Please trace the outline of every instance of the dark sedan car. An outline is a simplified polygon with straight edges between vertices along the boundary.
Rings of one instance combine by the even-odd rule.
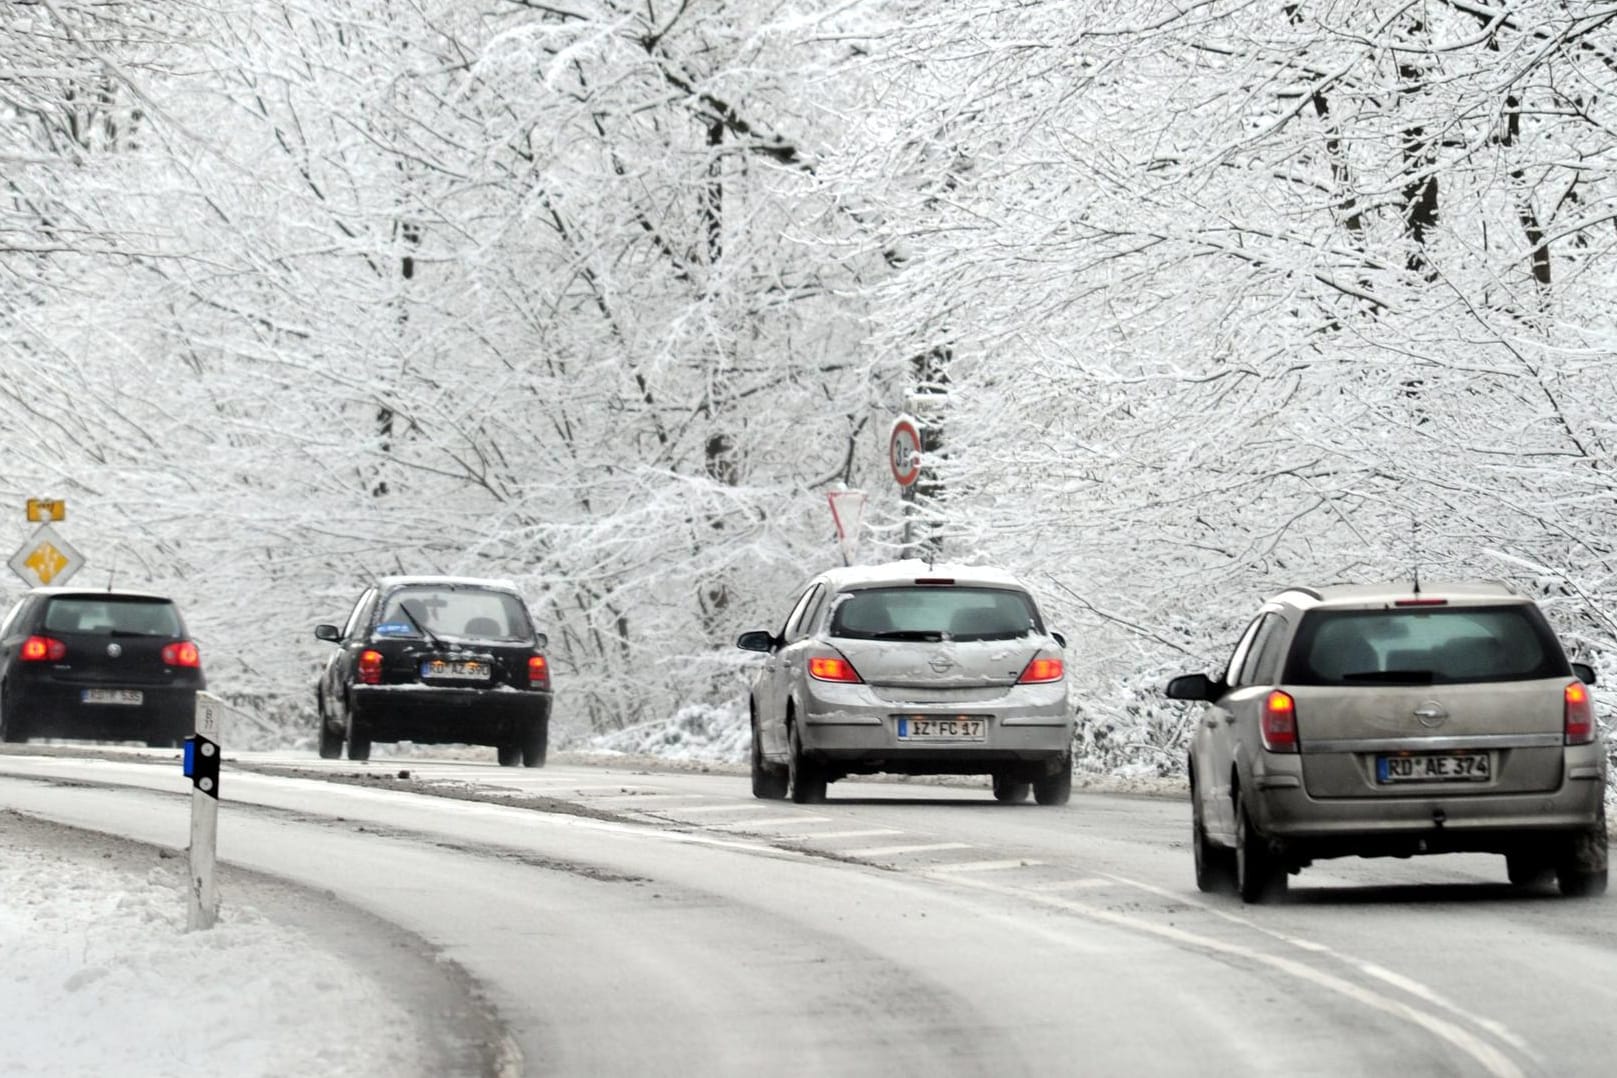
[[[169,598],[145,593],[37,587],[21,596],[0,624],[0,741],[19,742],[34,736],[144,742],[153,747],[172,747],[194,731],[196,693],[206,687],[197,646],[188,634],[177,607]]]
[[[338,758],[346,741],[349,760],[368,760],[373,741],[474,744],[495,746],[501,766],[541,767],[546,759],[552,695],[545,634],[536,632],[523,599],[511,583],[487,579],[419,576],[386,577],[362,593],[343,627],[325,623],[315,628],[316,637],[340,645],[327,661],[317,687],[318,751],[323,758]]]

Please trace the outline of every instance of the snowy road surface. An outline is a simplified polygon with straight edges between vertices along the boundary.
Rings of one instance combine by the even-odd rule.
[[[1508,887],[1500,857],[1328,862],[1304,871],[1287,905],[1250,908],[1195,892],[1185,846],[1189,809],[1181,799],[1080,795],[1064,808],[996,804],[984,788],[839,782],[823,806],[752,800],[743,777],[564,765],[529,771],[461,761],[320,762],[301,755],[245,754],[227,762],[219,835],[222,860],[318,888],[414,933],[483,984],[511,1039],[506,1064],[524,1074],[1126,1075],[1607,1074],[1617,1033],[1598,1019],[1617,1005],[1617,932],[1608,900],[1572,900]],[[34,754],[0,756],[0,806],[169,846],[183,845],[188,804],[172,758],[133,752],[110,760]]]

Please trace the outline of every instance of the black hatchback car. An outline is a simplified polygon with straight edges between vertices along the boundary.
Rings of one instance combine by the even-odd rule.
[[[523,599],[512,583],[490,579],[424,576],[387,577],[363,591],[344,626],[320,624],[315,637],[340,645],[326,663],[317,686],[318,750],[322,758],[339,758],[346,740],[349,760],[368,760],[373,741],[472,744],[495,746],[501,766],[540,767],[546,760],[552,696],[545,634],[536,632]]]
[[[172,747],[195,730],[196,693],[206,687],[198,648],[190,638],[175,602],[166,597],[136,592],[57,588],[33,588],[14,604],[0,625],[0,740],[14,742],[43,737],[145,742],[152,747]]]

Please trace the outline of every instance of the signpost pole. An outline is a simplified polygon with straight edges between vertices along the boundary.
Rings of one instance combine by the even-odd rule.
[[[219,740],[223,701],[205,692],[198,692],[196,703],[196,733],[185,740],[184,772],[193,785],[189,856],[190,878],[187,925],[188,931],[211,928],[217,921],[218,899],[215,877],[220,751]]]

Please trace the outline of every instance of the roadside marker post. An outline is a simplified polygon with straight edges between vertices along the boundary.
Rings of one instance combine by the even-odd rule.
[[[218,899],[215,877],[218,799],[220,768],[220,730],[224,707],[223,701],[205,692],[198,692],[196,702],[195,734],[185,738],[183,764],[185,776],[191,779],[193,787],[189,855],[190,878],[187,931],[211,928],[217,921]]]

